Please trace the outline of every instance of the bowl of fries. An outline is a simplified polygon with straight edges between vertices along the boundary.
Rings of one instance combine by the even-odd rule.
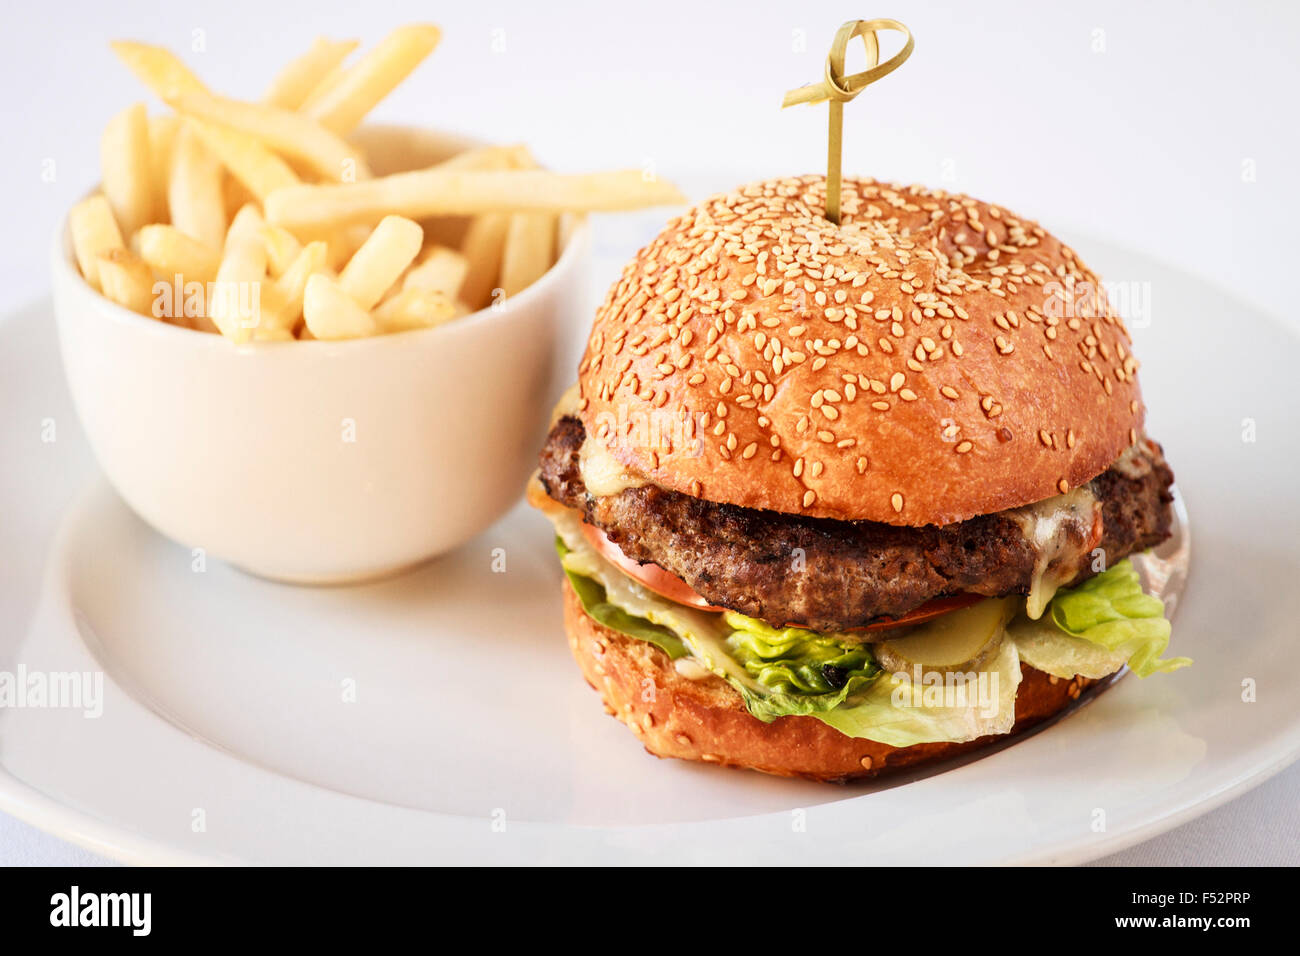
[[[261,576],[301,583],[339,583],[377,577],[454,549],[494,523],[520,496],[553,404],[571,370],[557,367],[565,329],[582,319],[587,213],[678,201],[675,189],[632,172],[574,175],[543,171],[523,146],[489,146],[414,127],[360,126],[366,112],[436,45],[436,28],[402,28],[349,67],[342,62],[352,46],[322,39],[285,70],[258,103],[216,97],[169,52],[137,44],[114,44],[123,61],[173,112],[152,116],[141,103],[112,118],[101,139],[102,184],[70,211],[51,252],[55,313],[65,371],[78,414],[101,468],[126,503],[152,527],[199,555],[216,557]]]

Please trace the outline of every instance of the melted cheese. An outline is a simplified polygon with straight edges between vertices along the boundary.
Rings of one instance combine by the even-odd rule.
[[[579,472],[586,490],[595,497],[611,496],[630,488],[640,487],[648,484],[646,480],[628,470],[599,442],[588,436],[584,441],[579,453]]]
[[[1038,619],[1059,588],[1073,580],[1089,539],[1098,503],[1090,488],[1083,486],[1064,494],[1009,511],[1008,515],[1020,525],[1025,539],[1035,553],[1035,564],[1026,606],[1026,615],[1033,620]],[[1076,535],[1067,534],[1069,530],[1077,531]],[[1075,538],[1082,539],[1083,544],[1078,544]]]
[[[649,484],[645,479],[629,470],[611,454],[606,447],[587,434],[579,452],[579,472],[586,490],[595,497],[612,496],[630,488],[640,487]],[[552,411],[551,422],[552,427],[563,417],[577,417],[581,400],[579,386],[575,382],[561,397]]]

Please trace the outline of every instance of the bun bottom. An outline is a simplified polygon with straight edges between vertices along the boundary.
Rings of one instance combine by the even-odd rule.
[[[1086,686],[1097,682],[1087,678],[1059,679],[1023,664],[1016,702],[1016,721],[1009,734],[987,736],[963,743],[930,743],[898,748],[874,741],[849,737],[810,716],[785,716],[766,724],[749,714],[740,695],[716,675],[697,680],[679,675],[671,659],[658,648],[605,627],[589,616],[568,581],[563,582],[565,623],[570,646],[588,684],[601,694],[607,711],[628,726],[652,755],[751,769],[774,775],[839,782],[942,760],[1011,739],[1067,708]]]

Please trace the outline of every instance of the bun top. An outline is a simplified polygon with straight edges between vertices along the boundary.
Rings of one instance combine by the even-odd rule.
[[[579,412],[588,433],[631,472],[665,488],[715,502],[820,517],[915,526],[947,523],[1041,500],[1088,481],[1107,468],[1141,431],[1144,416],[1128,334],[1096,277],[1068,247],[1034,223],[967,196],[855,178],[843,181],[841,225],[825,220],[825,177],[805,176],[756,183],[707,200],[673,221],[625,267],[598,311],[579,371]]]

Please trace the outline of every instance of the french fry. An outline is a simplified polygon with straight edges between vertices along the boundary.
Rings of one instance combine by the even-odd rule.
[[[303,244],[291,233],[282,227],[268,225],[263,227],[262,234],[267,249],[269,274],[277,278],[285,273],[303,251]]]
[[[176,323],[226,336],[233,342],[342,339],[435,326],[526,288],[548,269],[586,213],[685,202],[673,185],[644,178],[640,170],[566,176],[541,170],[524,145],[487,146],[464,151],[428,168],[374,178],[363,151],[346,140],[372,109],[439,44],[440,30],[417,23],[396,29],[349,66],[346,62],[358,42],[320,37],[279,72],[256,103],[214,93],[180,59],[165,49],[133,41],[111,44],[118,58],[176,114],[149,118],[143,105],[135,105],[111,120],[101,141],[104,192],[76,206],[68,228],[79,267],[89,283],[114,300],[149,315],[155,310],[152,276],[168,279],[171,295],[183,298]]]
[[[303,105],[307,98],[343,61],[358,45],[356,40],[336,41],[321,37],[317,37],[307,52],[290,62],[275,78],[261,101],[267,105],[289,110],[297,110]]]
[[[455,250],[442,246],[433,246],[407,271],[402,281],[402,290],[421,289],[439,292],[452,299],[456,298],[469,270],[469,263],[465,256]]]
[[[100,148],[102,188],[120,227],[127,236],[134,234],[140,227],[159,218],[154,207],[155,193],[147,112],[144,103],[136,103],[114,116],[107,125],[102,136]]]
[[[373,231],[373,227],[362,224],[350,224],[330,230],[323,239],[328,243],[328,266],[335,271],[341,271],[359,248],[363,245]],[[320,237],[311,236],[303,238],[315,239]]]
[[[376,334],[379,329],[368,311],[362,308],[341,287],[339,283],[323,273],[315,273],[308,279],[304,297],[303,314],[306,326],[314,338],[328,340],[365,337]]]
[[[472,309],[477,310],[490,304],[499,277],[507,233],[511,217],[503,213],[493,213],[476,217],[471,223],[462,242],[462,252],[469,265],[467,274],[461,285],[460,298]]]
[[[266,273],[266,250],[261,231],[264,224],[255,206],[249,204],[239,211],[228,230],[211,300],[208,304],[208,315],[223,335],[237,343],[248,342],[261,319],[262,284]]]
[[[186,119],[187,125],[195,131],[202,142],[230,172],[263,203],[271,193],[295,186],[299,182],[289,165],[265,147],[260,141],[244,132],[194,119]]]
[[[498,170],[536,168],[531,153],[526,146],[519,144],[514,145],[477,147],[457,154],[437,164],[433,167],[444,171],[465,170]]]
[[[110,46],[122,62],[148,87],[163,100],[191,93],[206,93],[208,88],[173,54],[164,48],[131,41],[114,41]]]
[[[174,226],[155,224],[143,227],[137,235],[140,258],[157,274],[170,282],[178,275],[185,281],[197,281],[205,284],[216,278],[221,260],[220,253],[205,243],[198,241]]]
[[[645,180],[639,169],[574,175],[559,174],[540,170],[449,170],[434,168],[397,174],[356,183],[294,186],[278,189],[264,198],[267,220],[291,229],[316,228],[340,222],[374,221],[386,215],[400,215],[413,219],[450,215],[469,215],[491,212],[542,212],[623,210],[685,202],[675,186],[661,180]]]
[[[435,26],[418,24],[398,27],[349,69],[339,75],[334,83],[308,106],[307,112],[336,134],[345,135],[353,131],[369,111],[399,84],[437,45],[442,32]]]
[[[306,97],[298,108],[299,111],[310,115],[314,106],[335,89],[342,78],[349,70],[343,63],[339,63],[324,75]],[[304,325],[301,332],[306,335],[311,335]]]
[[[235,214],[246,205],[250,203],[259,204],[259,200],[246,185],[232,175],[227,174],[223,168],[222,173],[222,193],[224,206],[228,219],[232,219]]]
[[[311,276],[326,271],[326,243],[315,240],[302,248],[294,260],[274,284],[278,298],[276,324],[290,330],[294,328],[302,314],[306,286]]]
[[[97,269],[104,295],[112,301],[142,315],[153,317],[153,275],[148,265],[133,253],[123,248],[109,250],[97,257]]]
[[[455,318],[457,313],[454,300],[442,292],[432,289],[415,287],[404,289],[377,307],[372,317],[384,333],[404,331],[435,326]]]
[[[107,199],[101,194],[96,194],[74,205],[69,217],[69,228],[77,261],[83,277],[98,291],[102,291],[98,268],[98,258],[112,251],[124,248],[122,236]]]
[[[169,99],[168,103],[183,115],[247,134],[275,153],[295,159],[324,178],[338,182],[348,182],[369,179],[371,174],[362,154],[312,118],[290,110],[263,104],[247,103],[205,93],[189,93]]]
[[[221,166],[203,144],[194,130],[184,123],[177,131],[168,182],[168,206],[172,225],[192,238],[219,252],[222,246],[227,228],[227,217],[223,195]]]
[[[389,216],[382,220],[371,235],[348,262],[339,277],[338,285],[365,311],[373,308],[419,253],[423,240],[423,231],[417,222],[397,216]]]
[[[165,114],[148,118],[153,194],[153,210],[159,221],[166,222],[169,217],[168,188],[170,176],[170,170],[180,119],[173,114]]]
[[[516,213],[510,217],[501,268],[500,287],[507,297],[518,293],[541,277],[553,264],[556,230],[556,215],[548,213]]]

